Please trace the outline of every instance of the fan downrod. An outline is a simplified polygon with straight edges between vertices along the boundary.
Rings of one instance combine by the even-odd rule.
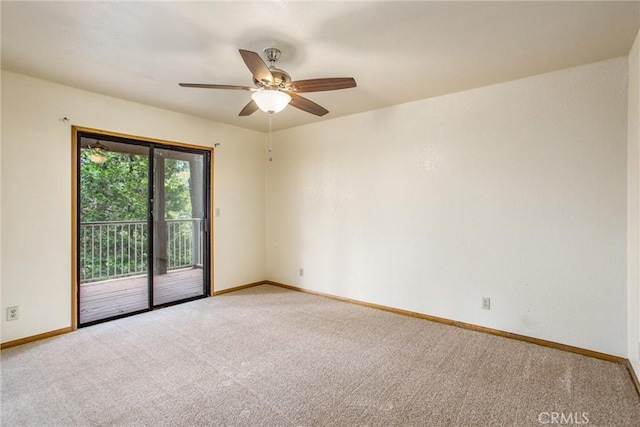
[[[267,47],[263,51],[269,64],[269,69],[273,77],[273,83],[272,87],[276,87],[284,90],[286,84],[292,80],[289,74],[285,71],[276,67],[275,64],[279,59],[281,55],[281,51],[277,48],[271,47]],[[265,85],[257,81],[254,77],[254,83],[259,87],[265,87]]]

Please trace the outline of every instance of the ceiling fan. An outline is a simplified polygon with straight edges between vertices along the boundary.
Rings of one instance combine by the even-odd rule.
[[[210,84],[178,83],[182,87],[240,90],[252,91],[251,100],[240,112],[238,116],[247,116],[260,109],[271,114],[279,112],[289,104],[303,111],[322,117],[330,111],[299,94],[303,93],[336,90],[356,87],[356,83],[353,77],[329,78],[320,78],[304,80],[292,81],[290,75],[285,71],[274,66],[281,54],[279,49],[270,47],[264,50],[269,66],[262,60],[259,54],[251,51],[240,49],[239,53],[252,74],[255,87],[228,85]]]

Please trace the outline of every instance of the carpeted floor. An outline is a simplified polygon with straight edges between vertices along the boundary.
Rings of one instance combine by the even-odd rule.
[[[270,286],[264,285],[85,328],[68,334],[9,349],[1,352],[3,426],[116,425],[182,426],[201,425],[301,425],[526,426],[582,424],[593,426],[639,426],[640,399],[624,366],[561,351]]]

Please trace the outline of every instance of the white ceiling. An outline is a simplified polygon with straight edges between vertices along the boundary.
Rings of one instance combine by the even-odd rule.
[[[352,1],[311,2],[276,1],[266,2],[23,2],[1,1],[2,68],[83,89],[206,118],[237,126],[264,131],[267,127],[267,115],[259,111],[248,117],[238,117],[238,113],[250,99],[250,92],[180,88],[177,82],[252,85],[251,75],[238,53],[239,48],[260,52],[271,45],[283,51],[277,66],[289,72],[294,80],[322,77],[354,77],[359,87],[338,91],[304,94],[330,111],[323,119],[290,107],[274,116],[274,129],[286,128],[529,76],[628,54],[640,24],[640,2],[577,2],[573,1],[499,2],[446,2]]]

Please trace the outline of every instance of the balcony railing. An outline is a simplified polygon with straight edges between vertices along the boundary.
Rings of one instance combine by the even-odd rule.
[[[148,269],[147,249],[148,245],[148,226],[147,221],[108,221],[104,222],[84,222],[80,224],[80,236],[79,240],[80,258],[80,275],[81,283],[86,283],[137,275],[146,274]],[[191,219],[165,220],[167,232],[166,246],[167,270],[172,270],[194,266],[202,265],[202,218]]]

